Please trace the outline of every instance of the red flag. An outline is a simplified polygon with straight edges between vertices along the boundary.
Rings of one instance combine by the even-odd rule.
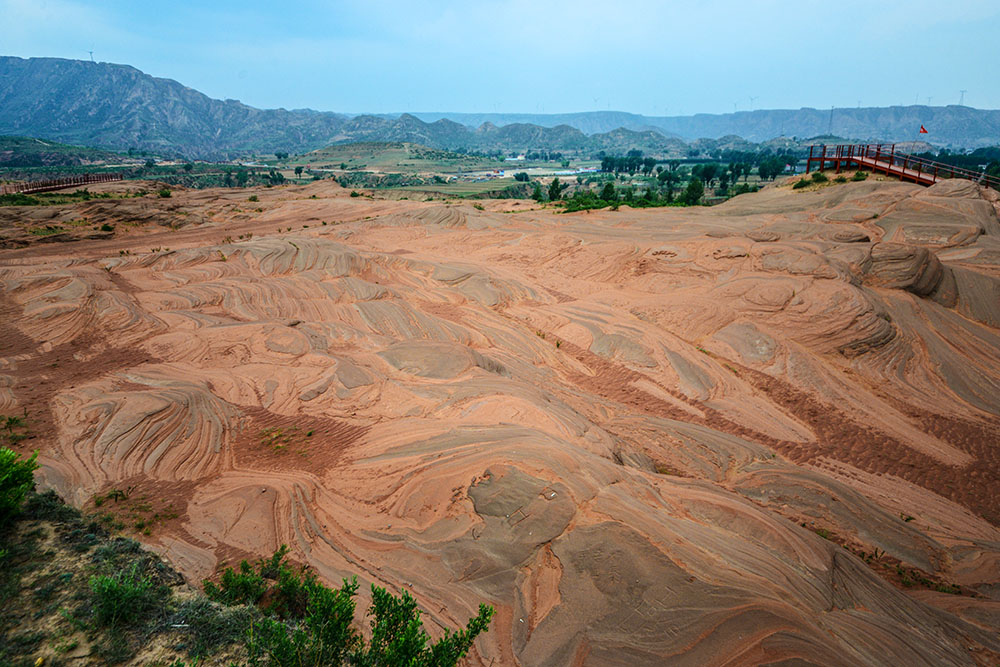
[[[928,132],[924,126],[922,124],[920,127],[919,133],[928,133]]]

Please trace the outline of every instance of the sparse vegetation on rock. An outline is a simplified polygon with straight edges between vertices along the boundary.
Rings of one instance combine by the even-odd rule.
[[[311,571],[288,564],[286,546],[252,566],[243,560],[238,569],[226,568],[218,584],[205,581],[205,595],[187,588],[179,574],[132,539],[113,537],[104,526],[63,503],[53,492],[34,494],[30,478],[35,459],[12,458],[0,448],[0,488],[16,510],[0,526],[0,665],[35,665],[39,655],[53,656],[52,664],[61,664],[60,655],[73,655],[74,664],[117,664],[131,660],[147,665],[154,655],[160,664],[243,664],[297,667],[301,665],[455,665],[469,651],[476,637],[487,630],[494,609],[484,604],[465,628],[432,641],[423,629],[415,600],[405,591],[399,598],[373,584],[370,641],[353,625],[357,579],[345,580],[340,588],[325,587]]]

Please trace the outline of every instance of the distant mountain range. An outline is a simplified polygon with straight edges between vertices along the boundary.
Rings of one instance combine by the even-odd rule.
[[[233,100],[216,100],[170,79],[155,78],[127,65],[49,58],[0,57],[0,134],[27,136],[117,150],[138,149],[193,158],[223,158],[278,151],[300,153],[334,143],[361,141],[408,141],[438,148],[512,152],[531,150],[592,153],[602,150],[613,154],[635,149],[658,155],[681,155],[687,141],[736,135],[758,143],[780,136],[810,137],[829,133],[861,140],[913,141],[921,123],[931,131],[920,137],[942,147],[971,148],[1000,143],[1000,111],[957,106],[937,107],[920,106],[842,109],[824,110],[764,110],[731,114],[657,117],[610,111],[566,114],[491,114],[423,113],[395,115],[350,115],[309,110],[257,109]]]
[[[578,129],[587,134],[604,133],[620,128],[636,131],[654,131],[689,142],[701,138],[716,139],[731,134],[755,142],[763,142],[781,136],[805,138],[826,135],[840,136],[865,141],[909,142],[916,140],[927,141],[941,147],[972,148],[1000,144],[1000,110],[982,110],[956,105],[941,107],[914,105],[908,106],[853,108],[781,110],[762,110],[721,114],[699,114],[692,116],[658,117],[612,111],[601,111],[566,114],[485,114],[419,112],[411,114],[429,123],[443,118],[472,127],[487,122],[501,127],[512,122],[547,127],[563,124]],[[922,124],[930,131],[925,135],[917,134]]]

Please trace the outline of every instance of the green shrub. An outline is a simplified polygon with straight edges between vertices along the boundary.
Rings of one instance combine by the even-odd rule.
[[[334,591],[320,584],[313,578],[306,583],[308,601],[302,622],[293,628],[273,618],[263,618],[251,625],[249,635],[250,642],[248,648],[252,664],[256,664],[263,658],[265,664],[281,666],[316,665],[339,665],[361,646],[361,638],[351,626],[355,608],[354,596],[358,587],[356,579],[349,582],[345,579],[342,588]]]
[[[808,179],[802,178],[793,185],[793,189],[800,189],[809,186],[811,183]]]
[[[163,188],[158,191],[158,196],[161,198],[170,198],[171,196],[171,191],[167,188]]]
[[[356,191],[351,190],[350,197],[359,197],[362,195]]]
[[[579,190],[571,197],[565,201],[565,208],[566,212],[573,212],[582,210],[597,209],[607,207],[610,202],[599,197],[593,192],[589,190]]]
[[[289,548],[283,545],[270,559],[259,559],[254,567],[244,560],[240,563],[238,572],[231,568],[224,570],[219,586],[206,580],[205,592],[211,599],[228,604],[255,603],[272,616],[258,618],[249,623],[247,646],[251,664],[272,665],[278,667],[308,665],[337,665],[345,663],[370,667],[385,665],[440,666],[454,665],[467,654],[477,636],[487,630],[494,611],[492,607],[481,604],[477,616],[470,620],[465,629],[454,632],[447,629],[444,637],[428,646],[429,637],[423,629],[415,600],[406,591],[399,599],[378,586],[372,586],[373,603],[367,614],[371,617],[372,639],[368,644],[352,625],[356,605],[357,579],[344,580],[340,589],[331,589],[320,583],[314,574],[303,569],[294,570],[285,560]],[[294,625],[281,619],[294,619]]]
[[[854,181],[865,181],[868,177],[868,173],[860,170],[858,170],[854,175],[851,180]]]
[[[131,568],[118,571],[110,575],[92,576],[89,583],[93,595],[92,599],[95,617],[98,623],[106,627],[116,627],[120,625],[133,623],[146,617],[147,613],[159,606],[170,592],[165,587],[156,585],[151,578],[141,572],[138,564],[134,564]]]
[[[258,202],[259,200],[258,196],[256,194],[252,195],[248,198],[249,203],[250,202]]]
[[[34,489],[34,471],[38,466],[36,462],[37,456],[37,451],[28,459],[22,460],[19,454],[5,447],[0,447],[0,527],[5,526],[9,520],[19,512],[26,495]]]
[[[223,573],[219,586],[208,580],[203,581],[204,591],[209,599],[228,605],[241,604],[257,604],[267,590],[269,585],[261,575],[253,569],[248,562],[244,560],[239,564],[239,573],[228,567]]]
[[[114,231],[114,227],[107,223],[105,223],[101,225],[100,230],[104,232],[110,232]]]
[[[225,569],[218,585],[208,580],[203,582],[205,593],[210,599],[227,605],[242,604],[261,605],[264,610],[283,618],[300,618],[305,615],[309,597],[308,591],[310,586],[316,583],[315,575],[304,570],[295,571],[286,561],[288,547],[283,545],[271,558],[258,560],[255,567],[245,560],[240,562],[238,572],[230,567]],[[266,602],[262,603],[266,595]]]
[[[468,651],[479,634],[487,630],[494,611],[492,607],[480,603],[478,615],[469,621],[466,629],[455,632],[446,629],[444,638],[427,647],[429,637],[423,629],[415,600],[404,590],[401,598],[396,598],[384,589],[372,585],[373,602],[367,614],[371,616],[372,638],[367,648],[363,646],[353,655],[355,664],[367,666],[386,665],[455,665]]]
[[[401,665],[445,667],[456,665],[468,652],[477,636],[487,630],[494,611],[491,606],[481,605],[477,616],[470,620],[466,628],[455,632],[447,629],[444,637],[428,646],[429,637],[423,628],[415,601],[406,591],[399,599],[378,586],[372,586],[373,603],[367,614],[371,617],[372,638],[368,644],[352,626],[355,606],[354,597],[358,588],[357,579],[345,580],[340,589],[332,590],[312,579],[307,585],[308,603],[303,621],[292,628],[274,618],[263,618],[251,625],[248,650],[252,664],[263,664],[284,667],[303,665],[338,665],[346,663],[366,667]]]
[[[813,173],[811,177],[813,182],[818,183],[824,183],[829,181],[826,175],[818,171]]]

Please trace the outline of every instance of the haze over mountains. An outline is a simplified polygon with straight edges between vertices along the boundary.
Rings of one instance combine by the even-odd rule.
[[[922,123],[932,132],[921,137],[936,145],[967,149],[995,143],[1000,135],[1000,110],[980,110],[962,106],[915,106],[881,108],[772,110],[676,117],[656,117],[613,111],[584,112],[569,114],[481,114],[434,112],[396,115],[352,115],[309,110],[257,109],[233,100],[216,100],[172,80],[153,77],[127,65],[49,58],[0,57],[0,134],[29,136],[119,150],[134,148],[194,158],[219,158],[279,150],[300,153],[334,143],[358,141],[411,141],[437,148],[515,151],[528,149],[591,152],[623,152],[635,147],[652,154],[676,151],[683,141],[737,135],[754,142],[781,136],[809,137],[829,133],[860,140],[911,141]]]

